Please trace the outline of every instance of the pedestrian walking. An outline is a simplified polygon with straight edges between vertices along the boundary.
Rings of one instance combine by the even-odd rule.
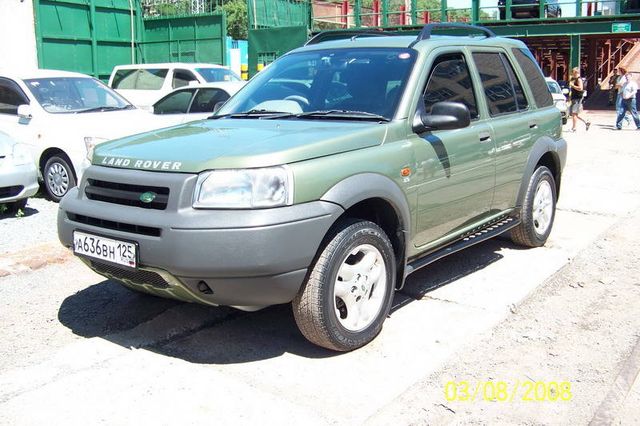
[[[640,130],[640,119],[638,116],[636,105],[636,96],[638,89],[638,85],[632,75],[624,68],[620,68],[621,73],[625,78],[619,92],[619,96],[621,100],[620,107],[618,111],[616,122],[616,129],[621,130],[623,118],[628,111],[633,118],[636,128]]]
[[[580,71],[578,67],[572,69],[572,76],[569,81],[569,85],[571,90],[570,96],[571,104],[569,110],[569,112],[572,118],[572,127],[571,131],[575,133],[578,119],[583,122],[587,131],[589,130],[591,124],[589,120],[586,120],[579,115],[583,109],[582,105],[584,94],[584,84],[582,79],[580,76]]]

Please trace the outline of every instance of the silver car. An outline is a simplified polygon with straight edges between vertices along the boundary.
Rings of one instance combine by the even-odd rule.
[[[5,133],[0,131],[0,205],[4,204],[8,207],[10,211],[16,211],[22,209],[26,206],[27,198],[35,194],[39,189],[37,170],[29,148],[25,145],[17,142]]]

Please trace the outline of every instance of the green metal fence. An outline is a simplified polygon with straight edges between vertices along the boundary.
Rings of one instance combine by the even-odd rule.
[[[108,78],[114,64],[130,63],[135,56],[135,46],[136,36],[134,28],[139,16],[135,6],[131,11],[129,0],[34,0],[34,6],[39,67],[81,72],[104,79]]]
[[[249,54],[249,75],[253,76],[265,66],[269,64],[284,53],[301,46],[308,40],[308,30],[307,26],[295,26],[291,27],[270,28],[249,30],[249,38],[248,42]]]
[[[140,42],[140,60],[145,63],[166,62],[201,62],[221,64],[225,64],[226,58],[226,24],[224,14],[211,13],[167,18],[144,18],[144,26],[143,41]]]
[[[247,0],[248,12],[249,28],[253,29],[298,26],[303,26],[310,27],[311,19],[311,6],[309,0]]]

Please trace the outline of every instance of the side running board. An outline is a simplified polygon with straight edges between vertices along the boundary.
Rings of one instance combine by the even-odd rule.
[[[513,228],[520,224],[520,220],[512,217],[508,217],[479,230],[456,241],[445,247],[435,251],[413,261],[408,263],[405,269],[405,278],[412,273],[419,269],[428,265],[449,255],[457,252],[471,246],[495,237]]]

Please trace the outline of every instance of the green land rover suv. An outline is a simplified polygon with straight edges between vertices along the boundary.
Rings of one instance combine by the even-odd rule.
[[[379,333],[391,307],[394,290],[401,289],[408,274],[442,257],[509,230],[514,242],[529,247],[542,246],[551,232],[567,146],[561,135],[561,119],[537,64],[523,42],[497,37],[485,27],[431,24],[415,36],[338,32],[322,33],[268,66],[208,119],[112,141],[97,146],[79,186],[69,191],[60,204],[58,227],[60,240],[96,272],[138,291],[186,301],[254,310],[275,304],[291,303],[296,321],[303,335],[314,344],[345,352],[365,345]]]

